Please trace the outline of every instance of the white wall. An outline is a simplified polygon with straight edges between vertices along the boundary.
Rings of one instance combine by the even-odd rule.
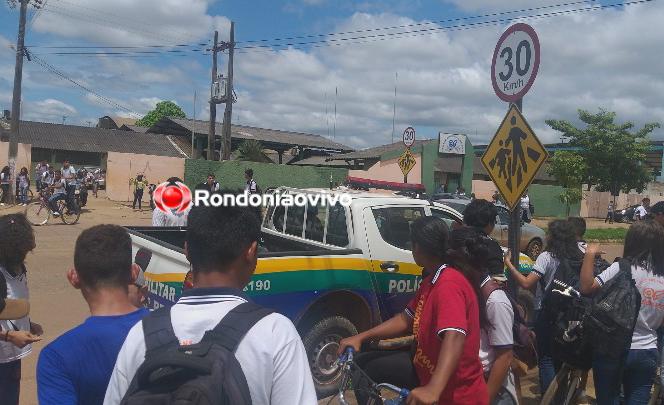
[[[165,181],[169,178],[174,176],[184,179],[184,173],[185,159],[181,158],[128,153],[108,152],[107,165],[106,188],[106,194],[109,199],[116,201],[133,201],[133,189],[129,184],[129,178],[135,178],[138,173],[143,174],[150,183],[158,184]],[[144,191],[143,201],[149,201],[149,194]]]

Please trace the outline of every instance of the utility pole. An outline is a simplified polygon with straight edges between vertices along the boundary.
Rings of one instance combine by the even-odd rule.
[[[208,135],[208,143],[207,160],[214,160],[215,129],[216,121],[216,101],[213,92],[214,84],[217,79],[217,54],[219,49],[218,46],[218,31],[215,31],[214,36],[214,42],[212,50],[213,59],[212,62],[212,72],[210,104],[210,119]]]
[[[232,107],[234,99],[233,84],[233,63],[235,42],[234,41],[234,22],[231,22],[230,31],[230,37],[227,46],[229,51],[228,62],[228,75],[226,83],[226,103],[224,115],[222,141],[220,157],[220,161],[229,160],[231,152],[231,131]]]
[[[20,118],[21,95],[22,83],[22,74],[23,60],[25,52],[24,46],[26,17],[29,0],[20,0],[20,7],[19,28],[17,42],[15,72],[12,103],[11,120],[10,124],[8,161],[10,170],[10,189],[9,202],[13,204],[15,202],[16,188],[16,159],[18,151],[18,138]]]

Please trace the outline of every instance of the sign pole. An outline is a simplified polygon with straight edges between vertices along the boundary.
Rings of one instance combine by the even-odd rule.
[[[520,250],[521,228],[521,208],[520,203],[517,203],[510,214],[510,221],[508,229],[508,246],[510,250],[511,256],[510,260],[515,267],[519,270],[520,262]],[[509,277],[508,288],[513,297],[517,297],[517,293],[518,291],[516,282],[513,277]],[[514,103],[519,110],[522,111],[522,104],[523,98],[520,98]]]

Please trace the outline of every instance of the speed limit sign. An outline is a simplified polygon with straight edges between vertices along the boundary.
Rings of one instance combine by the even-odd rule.
[[[403,134],[403,144],[408,148],[409,148],[414,144],[415,140],[415,129],[411,127],[407,127],[409,128],[406,128]]]
[[[538,72],[540,61],[540,44],[536,33],[532,27],[523,23],[517,23],[506,30],[500,38],[495,48],[492,61],[491,72],[493,87],[497,96],[505,102],[515,102],[526,94],[532,85]]]

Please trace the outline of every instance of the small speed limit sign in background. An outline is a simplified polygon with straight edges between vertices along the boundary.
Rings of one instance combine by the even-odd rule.
[[[507,102],[515,102],[526,94],[534,82],[539,68],[540,58],[540,45],[537,35],[532,27],[523,23],[517,23],[506,30],[500,38],[494,51],[491,70],[493,87],[496,94],[499,98]]]

